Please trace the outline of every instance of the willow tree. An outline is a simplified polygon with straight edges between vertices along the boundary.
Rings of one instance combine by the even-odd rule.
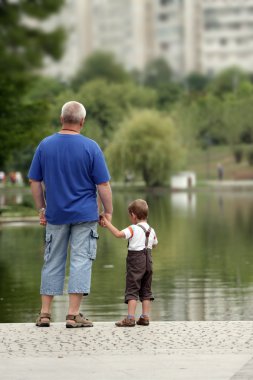
[[[178,130],[169,117],[155,110],[134,111],[129,118],[122,122],[118,131],[109,145],[105,152],[109,165],[112,174],[114,179],[121,178],[127,172],[131,172],[140,177],[144,180],[147,186],[154,186],[166,184],[172,172],[178,169],[182,166],[185,157],[185,153],[180,134]]]

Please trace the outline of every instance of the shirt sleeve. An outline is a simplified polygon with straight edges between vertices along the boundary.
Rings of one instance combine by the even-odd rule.
[[[133,233],[133,229],[132,226],[130,226],[126,228],[121,231],[125,234],[125,239],[127,240],[131,238],[132,238],[134,231]]]
[[[30,168],[28,174],[28,178],[32,180],[39,181],[43,181],[43,177],[41,165],[40,154],[40,146],[38,146],[35,152]]]
[[[99,146],[97,146],[96,152],[95,152],[93,160],[92,173],[92,178],[95,184],[98,185],[109,181],[111,177],[102,151],[101,150]]]
[[[155,231],[154,232],[153,244],[151,245],[157,245],[158,243],[158,241]]]

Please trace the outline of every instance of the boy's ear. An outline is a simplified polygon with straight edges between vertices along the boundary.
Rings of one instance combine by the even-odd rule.
[[[135,213],[131,212],[131,214],[130,214],[132,217],[137,219],[137,217]]]

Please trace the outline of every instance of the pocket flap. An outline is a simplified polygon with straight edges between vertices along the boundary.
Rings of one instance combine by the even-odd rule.
[[[99,239],[99,235],[98,235],[97,231],[93,230],[91,230],[91,237],[97,239]]]
[[[48,233],[46,233],[45,241],[46,243],[50,243],[52,240],[52,234]]]

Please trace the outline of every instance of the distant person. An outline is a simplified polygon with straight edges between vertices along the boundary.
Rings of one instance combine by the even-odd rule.
[[[217,166],[217,176],[219,180],[223,180],[224,174],[224,169],[222,164],[220,163],[218,163]]]
[[[23,178],[21,172],[16,172],[16,184],[20,186],[24,185],[23,184]]]
[[[9,177],[11,184],[14,184],[12,185],[16,184],[16,172],[10,172],[9,175]]]
[[[82,103],[71,101],[63,105],[61,115],[61,121],[62,127],[60,131],[44,139],[37,148],[28,175],[31,185],[32,194],[39,214],[40,224],[46,226],[46,244],[42,271],[40,292],[42,297],[42,304],[41,311],[36,321],[37,327],[49,327],[51,318],[51,304],[54,296],[63,294],[68,244],[70,247],[70,269],[68,286],[69,300],[69,307],[66,319],[66,327],[72,328],[81,327],[93,327],[92,322],[84,317],[79,311],[83,295],[88,295],[90,291],[92,264],[95,258],[98,235],[97,230],[98,214],[97,191],[101,200],[106,218],[110,222],[112,215],[112,199],[109,181],[110,177],[102,151],[96,142],[79,134],[85,121],[86,111]],[[44,197],[44,185],[46,200]]]
[[[142,313],[136,324],[145,326],[149,325],[150,302],[155,299],[152,294],[151,287],[153,270],[152,267],[152,248],[156,246],[158,243],[154,229],[150,227],[147,222],[148,214],[148,207],[147,202],[141,199],[137,199],[128,206],[129,215],[132,225],[120,231],[114,226],[111,223],[107,216],[103,216],[103,220],[105,225],[115,237],[127,239],[128,243],[127,268],[126,280],[125,303],[128,304],[128,314],[126,318],[116,323],[117,327],[135,327],[135,313],[138,298],[142,303]]]

